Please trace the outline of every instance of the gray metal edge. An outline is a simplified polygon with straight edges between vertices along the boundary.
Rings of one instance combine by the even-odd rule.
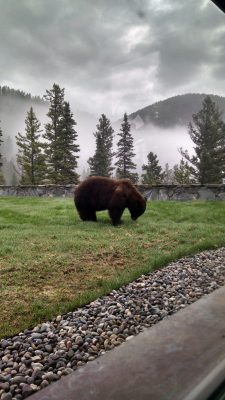
[[[63,399],[70,400],[137,400],[205,400],[224,379],[225,347],[225,287],[222,287],[159,323],[102,356],[82,367],[66,377],[31,396],[31,400]]]

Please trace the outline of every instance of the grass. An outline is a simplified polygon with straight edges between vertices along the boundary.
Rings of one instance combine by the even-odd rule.
[[[225,246],[225,206],[223,202],[150,202],[145,214],[136,222],[131,221],[128,211],[124,213],[124,224],[116,228],[110,224],[107,212],[98,213],[99,222],[82,222],[75,211],[72,199],[52,198],[30,198],[0,197],[0,313],[1,317],[0,330],[0,338],[15,334],[44,320],[69,311],[136,278],[140,275],[162,266],[182,256],[192,254],[205,249]]]

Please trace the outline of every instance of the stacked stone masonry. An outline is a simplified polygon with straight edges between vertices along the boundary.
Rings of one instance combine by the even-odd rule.
[[[225,200],[225,185],[161,185],[150,186],[148,185],[138,185],[137,188],[150,200],[162,200],[160,201],[173,200],[185,201],[194,200]],[[73,197],[73,193],[76,185],[40,185],[38,186],[0,186],[0,196],[16,196],[59,197]]]

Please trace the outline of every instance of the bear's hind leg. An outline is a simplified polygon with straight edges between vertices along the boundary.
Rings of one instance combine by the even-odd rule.
[[[90,213],[89,220],[90,221],[97,222],[97,219],[96,214],[97,213],[94,212]]]

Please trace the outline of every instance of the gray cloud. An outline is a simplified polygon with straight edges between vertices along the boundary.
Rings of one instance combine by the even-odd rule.
[[[163,27],[163,32],[158,39],[158,46],[160,53],[158,76],[159,82],[163,90],[168,88],[171,89],[182,86],[187,82],[191,88],[192,81],[199,80],[199,89],[201,92],[201,86],[205,80],[213,78],[213,67],[217,59],[220,55],[216,53],[215,44],[219,32],[223,30],[224,22],[224,17],[222,13],[218,12],[214,5],[208,2],[190,0],[181,7],[182,2],[179,2],[179,7],[169,15],[169,12],[165,16],[163,24],[161,18],[160,20]],[[220,44],[224,41],[220,37]],[[207,66],[207,75],[206,71]]]
[[[0,34],[1,38],[0,51],[0,68],[1,84],[7,83],[11,86],[41,95],[56,82],[65,88],[69,98],[77,107],[98,114],[106,112],[113,117],[117,117],[126,110],[130,112],[147,105],[159,99],[187,91],[210,92],[225,94],[225,88],[221,81],[224,77],[224,45],[225,41],[224,16],[209,0],[114,0],[37,0],[0,0]]]

